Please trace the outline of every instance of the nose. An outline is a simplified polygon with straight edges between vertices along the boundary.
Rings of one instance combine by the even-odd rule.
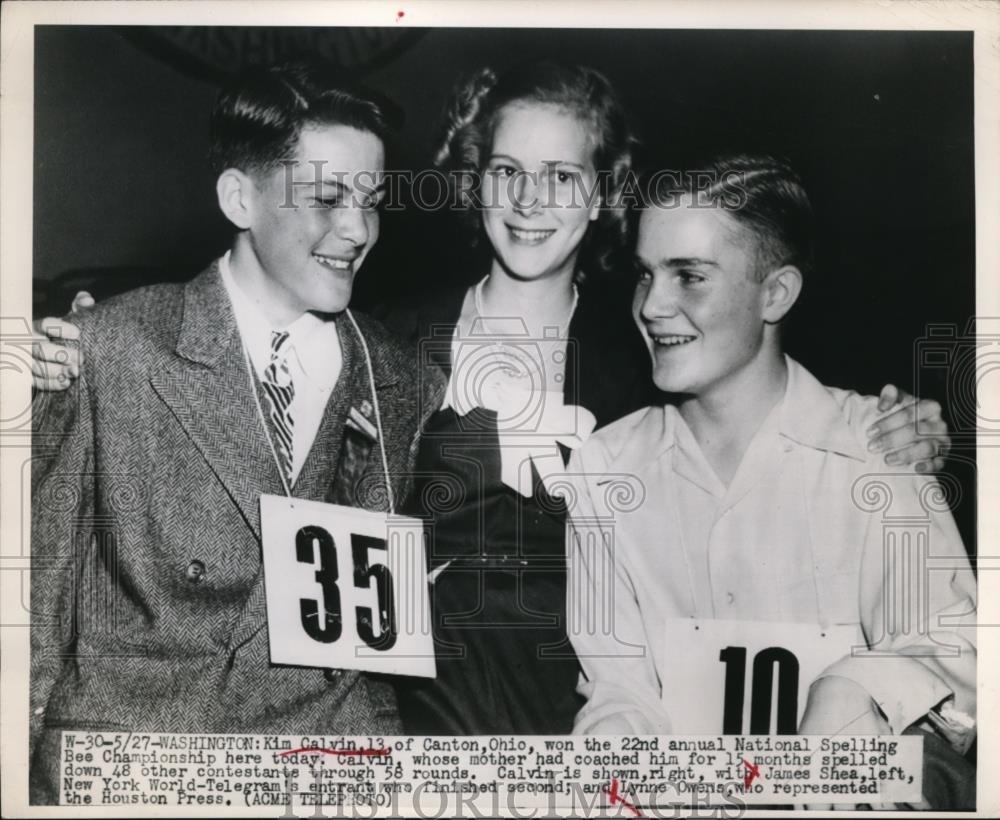
[[[659,318],[672,318],[678,314],[678,294],[669,277],[654,274],[651,282],[642,296],[639,308],[639,315],[645,322],[652,322]]]
[[[513,178],[513,208],[520,215],[527,215],[539,210],[538,191],[538,181],[533,172],[521,171]]]
[[[338,238],[349,242],[359,248],[363,247],[368,243],[370,233],[368,221],[365,210],[356,206],[350,206],[332,210],[335,220],[334,230]]]

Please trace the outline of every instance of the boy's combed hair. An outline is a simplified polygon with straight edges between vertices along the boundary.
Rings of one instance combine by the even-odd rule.
[[[463,173],[476,182],[481,181],[498,119],[505,106],[519,103],[552,105],[574,116],[586,127],[594,153],[594,164],[603,200],[599,217],[586,233],[578,263],[581,272],[609,273],[617,261],[616,255],[628,245],[627,213],[617,200],[631,170],[636,142],[623,107],[610,81],[602,73],[587,67],[546,61],[517,67],[499,76],[489,68],[482,69],[456,86],[446,111],[444,131],[434,164],[446,172],[454,188],[455,198],[463,208],[462,217],[475,241],[481,237],[481,215],[476,207],[478,190],[476,186],[464,186]],[[581,191],[581,198],[590,191]]]
[[[813,215],[810,201],[798,174],[787,161],[770,155],[733,153],[713,155],[690,171],[653,174],[648,181],[651,207],[673,207],[681,197],[691,197],[698,207],[721,207],[753,237],[756,247],[755,275],[760,281],[772,270],[785,265],[793,265],[807,275],[812,268],[814,251]]]
[[[228,168],[236,168],[247,173],[267,172],[293,156],[301,130],[310,125],[340,124],[373,133],[384,141],[391,127],[384,102],[378,100],[368,91],[337,77],[333,69],[319,62],[300,61],[286,64],[251,67],[220,93],[211,117],[209,158],[213,171],[217,174]]]

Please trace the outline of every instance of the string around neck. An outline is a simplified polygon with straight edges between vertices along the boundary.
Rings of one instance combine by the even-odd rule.
[[[487,317],[484,308],[482,294],[483,289],[486,283],[490,279],[491,275],[490,273],[478,282],[474,289],[473,295],[475,308],[478,316],[482,323],[484,330],[488,330],[486,326]],[[579,293],[577,285],[573,283],[573,298],[568,312],[564,319],[556,326],[560,337],[566,335],[570,323],[578,305]]]
[[[395,503],[394,494],[390,478],[390,474],[387,456],[385,448],[379,401],[375,385],[373,368],[370,353],[364,336],[349,307],[345,312],[359,338],[364,355],[369,381],[381,457],[387,497],[388,514],[395,515]]]
[[[378,396],[375,388],[374,375],[370,352],[365,338],[349,308],[344,311],[358,336],[364,356],[372,400],[387,497],[387,505],[389,514],[394,516],[396,507],[384,441],[384,435]],[[292,498],[291,487],[285,476],[271,435],[269,430],[257,390],[252,363],[246,345],[240,340],[252,393],[263,431],[281,480],[286,497]]]

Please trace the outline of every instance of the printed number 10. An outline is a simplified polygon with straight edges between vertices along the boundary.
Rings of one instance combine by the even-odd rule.
[[[342,635],[342,615],[336,547],[333,537],[327,530],[317,526],[305,526],[296,533],[295,542],[296,558],[300,563],[314,564],[314,545],[318,546],[318,565],[314,579],[322,588],[322,618],[319,602],[313,599],[300,599],[300,615],[303,628],[312,639],[322,643],[335,643]],[[352,534],[351,539],[354,570],[354,585],[360,589],[370,589],[370,582],[374,577],[379,611],[380,635],[376,638],[373,628],[374,615],[369,607],[356,606],[357,632],[367,645],[381,651],[389,650],[395,645],[397,634],[394,606],[393,578],[388,568],[381,564],[369,565],[369,549],[387,550],[386,542],[382,539]]]
[[[754,658],[751,680],[750,734],[770,734],[772,698],[774,686],[774,666],[778,667],[776,734],[795,734],[797,730],[799,666],[796,656],[785,648],[769,647],[758,652]],[[720,651],[719,659],[726,667],[723,720],[723,734],[743,734],[743,721],[746,675],[746,648],[730,646]]]

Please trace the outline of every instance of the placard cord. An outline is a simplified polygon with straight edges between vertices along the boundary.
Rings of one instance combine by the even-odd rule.
[[[358,336],[363,350],[372,399],[386,491],[389,515],[395,514],[395,503],[385,447],[379,400],[375,387],[373,367],[369,350],[366,340],[350,310],[348,308],[345,312]],[[256,409],[271,453],[278,470],[286,496],[292,498],[291,489],[285,476],[267,425],[257,390],[252,364],[246,346],[241,339],[241,345]]]
[[[388,463],[385,447],[379,400],[375,386],[373,368],[370,353],[365,338],[350,309],[346,309],[345,312],[356,332],[361,343],[365,359],[369,380],[378,437],[378,441],[382,462],[387,495],[388,511],[390,515],[395,514],[395,504]]]

